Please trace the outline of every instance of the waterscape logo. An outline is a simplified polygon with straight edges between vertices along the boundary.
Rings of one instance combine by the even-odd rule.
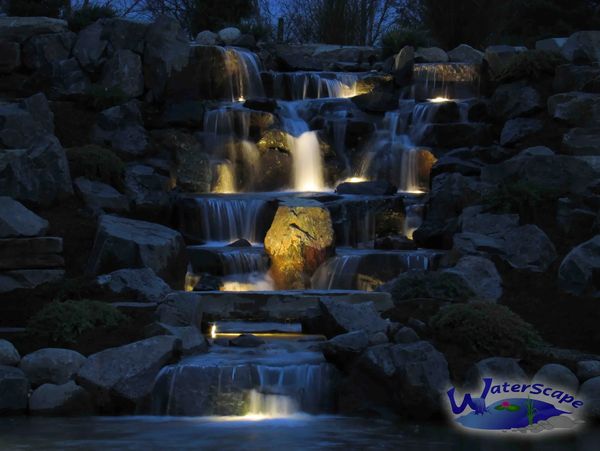
[[[497,382],[492,377],[482,378],[482,386],[478,395],[467,392],[463,394],[461,401],[454,386],[447,391],[449,411],[454,422],[462,429],[475,432],[499,432],[514,431],[535,433],[565,431],[578,428],[584,421],[579,418],[584,402],[564,389],[548,386],[542,383],[525,384],[505,381]]]

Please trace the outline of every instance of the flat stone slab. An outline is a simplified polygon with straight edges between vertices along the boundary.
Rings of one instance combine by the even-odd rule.
[[[393,307],[393,302],[389,293],[341,290],[327,291],[309,290],[305,291],[266,291],[228,292],[220,291],[198,292],[180,292],[169,295],[159,305],[157,312],[161,322],[174,325],[187,325],[194,324],[200,327],[202,321],[233,320],[264,321],[299,321],[319,314],[319,301],[328,299],[351,303],[372,302],[378,312],[384,311]]]

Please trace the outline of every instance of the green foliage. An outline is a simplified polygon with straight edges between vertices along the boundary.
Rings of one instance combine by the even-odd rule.
[[[24,16],[31,17],[42,16],[56,18],[60,16],[61,10],[66,4],[65,0],[10,0],[9,7],[10,16]]]
[[[419,47],[426,47],[431,45],[431,40],[426,31],[414,28],[395,28],[383,35],[382,40],[383,54],[384,58],[397,54],[402,48],[408,45],[416,48]]]
[[[472,351],[476,353],[494,356],[512,356],[519,355],[528,348],[540,346],[544,343],[533,326],[525,321],[505,306],[491,303],[473,303],[471,304],[454,304],[444,307],[435,315],[431,318],[429,324],[435,339],[441,343],[450,343],[458,346],[463,349]]]
[[[472,290],[467,286],[462,278],[455,274],[442,272],[428,271],[412,271],[402,274],[391,283],[389,291],[391,294],[394,302],[399,302],[420,299],[432,299],[457,302],[464,302],[474,296]]]
[[[91,180],[96,180],[110,185],[119,190],[123,190],[123,178],[125,166],[121,159],[110,150],[94,145],[86,145],[88,146],[70,148],[66,151],[71,173],[73,177],[85,177]]]
[[[88,331],[101,327],[117,327],[128,319],[113,306],[107,303],[88,300],[69,300],[62,302],[55,301],[47,305],[35,314],[28,322],[27,329],[28,334],[61,343],[75,343],[78,337]]]
[[[557,197],[558,191],[539,186],[526,182],[515,182],[517,183],[499,184],[493,191],[486,193],[483,197],[483,202],[487,205],[490,210],[500,213],[517,213],[524,217],[528,217],[534,212],[554,201]]]
[[[516,54],[510,61],[500,74],[496,77],[495,82],[504,83],[526,79],[533,81],[538,81],[544,77],[553,77],[557,66],[565,64],[566,60],[560,55],[554,52],[543,51],[539,50],[529,50]]]
[[[109,5],[88,5],[75,10],[69,19],[69,26],[73,31],[77,32],[100,19],[105,18],[112,18],[116,16],[116,11]]]
[[[125,103],[128,99],[127,95],[122,90],[120,87],[107,88],[97,84],[92,84],[88,90],[86,99],[89,107],[95,110],[102,110]]]

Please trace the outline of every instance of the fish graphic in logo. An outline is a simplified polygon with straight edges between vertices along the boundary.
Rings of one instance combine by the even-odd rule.
[[[583,423],[575,414],[577,410],[583,406],[583,402],[564,390],[546,386],[541,383],[527,384],[506,382],[495,383],[492,377],[482,379],[483,384],[481,392],[478,397],[470,393],[465,393],[459,405],[456,400],[456,390],[454,386],[447,391],[450,410],[456,423],[466,429],[485,431],[497,431],[518,430],[535,433],[569,429],[573,429]]]

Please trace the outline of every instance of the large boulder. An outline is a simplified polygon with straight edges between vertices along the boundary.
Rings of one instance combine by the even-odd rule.
[[[329,211],[319,203],[310,201],[292,201],[287,203],[283,203],[279,206],[272,224],[265,237],[265,249],[272,261],[271,274],[276,286],[280,289],[303,289],[310,286],[310,277],[322,263],[334,253],[335,240],[332,222]]]
[[[514,56],[526,50],[524,47],[516,47],[505,45],[497,45],[486,48],[484,56],[484,61],[487,63],[490,74],[493,77],[500,75],[507,66],[510,63]]]
[[[369,335],[363,330],[358,330],[356,331],[350,332],[338,335],[327,341],[323,346],[323,353],[327,359],[335,364],[339,367],[348,367],[348,364],[352,362],[352,359],[360,355],[369,345]]]
[[[532,379],[532,384],[536,383],[540,383],[557,388],[559,387],[573,394],[577,393],[579,386],[579,381],[576,375],[568,368],[563,365],[557,364],[546,364],[536,372]]]
[[[579,391],[578,396],[584,400],[584,410],[586,417],[594,421],[600,420],[600,375],[589,379],[582,384]]]
[[[211,46],[217,44],[218,37],[217,33],[212,32],[208,30],[205,30],[198,33],[194,41],[198,45],[204,45]]]
[[[501,132],[500,143],[503,146],[513,146],[529,139],[543,130],[544,124],[542,120],[529,118],[515,118],[506,122]]]
[[[22,47],[22,59],[23,65],[29,69],[36,70],[46,65],[57,61],[64,60],[69,58],[76,38],[76,34],[72,32],[66,32],[62,33],[48,34],[34,36],[25,42]]]
[[[116,151],[125,159],[131,159],[145,155],[148,145],[148,135],[143,125],[143,121],[138,102],[134,100],[122,105],[112,107],[101,112],[95,125],[92,131],[92,141],[100,145],[109,146]]]
[[[579,127],[596,126],[600,121],[600,94],[577,92],[569,92],[553,95],[548,100],[548,106],[549,114],[555,119],[566,123],[572,126],[581,126]]]
[[[362,182],[343,182],[336,187],[336,193],[340,194],[357,195],[394,195],[397,191],[397,187],[386,181],[366,181]]]
[[[484,53],[466,44],[461,44],[452,50],[448,52],[448,57],[451,62],[458,62],[476,64],[481,64],[483,61]]]
[[[600,376],[600,360],[584,360],[577,362],[576,370],[579,381],[584,382],[592,378]]]
[[[218,37],[224,44],[229,45],[233,44],[237,40],[241,37],[242,33],[238,28],[233,27],[230,27],[222,29],[217,33]]]
[[[600,298],[600,265],[600,235],[597,235],[590,240],[579,245],[569,252],[560,265],[558,277],[559,279],[559,286],[565,291],[574,295],[579,296],[585,295]]]
[[[47,221],[34,213],[25,207],[20,203],[9,197],[4,196],[0,196],[0,238],[27,237],[32,237],[45,235],[49,225]]]
[[[29,387],[29,382],[24,372],[16,367],[0,365],[0,414],[10,414],[21,413],[27,409]]]
[[[144,77],[146,85],[155,100],[161,98],[166,87],[167,81],[173,71],[181,71],[183,67],[188,64],[190,51],[189,44],[186,34],[181,28],[178,21],[172,18],[165,16],[160,16],[149,27],[145,37],[146,42],[144,54]]]
[[[4,339],[0,339],[0,365],[5,366],[17,366],[20,360],[20,356],[17,350],[12,343]]]
[[[99,21],[102,26],[102,38],[108,42],[107,50],[108,56],[120,49],[124,49],[132,51],[140,55],[144,54],[145,40],[146,34],[150,25],[148,22],[128,19],[118,17],[103,19]]]
[[[178,338],[171,336],[156,336],[119,347],[107,349],[88,357],[87,361],[81,368],[77,376],[78,383],[90,392],[99,406],[104,407],[112,406],[121,407],[130,412],[137,406],[143,404],[151,393],[155,378],[162,367],[172,362],[179,356],[181,348],[181,342]]]
[[[18,103],[0,103],[0,148],[17,149],[30,147],[46,135],[52,135],[54,132],[54,116],[50,108],[46,98],[41,92]]]
[[[571,129],[563,136],[562,145],[562,150],[570,155],[583,156],[595,156],[600,155],[600,127],[595,127],[593,128],[575,128]]]
[[[332,337],[336,335],[363,330],[370,336],[379,332],[387,332],[389,325],[389,321],[382,319],[372,302],[353,304],[334,299],[324,299],[319,301],[319,304],[322,315],[318,322],[319,332],[327,336]]]
[[[500,85],[493,94],[490,105],[491,112],[497,118],[501,120],[513,119],[513,118],[531,115],[542,110],[545,107],[541,96],[537,89],[522,81],[513,83]]]
[[[365,64],[370,66],[370,62],[379,59],[381,50],[373,47],[361,46],[347,46],[316,44],[304,44],[296,45],[280,44],[275,47],[275,51],[278,62],[287,70],[327,70],[334,64],[341,62],[350,63],[357,65],[361,65]]]
[[[441,63],[448,62],[449,58],[447,53],[443,50],[437,47],[433,47],[425,48],[421,47],[416,49],[415,54],[415,62],[420,63]]]
[[[73,55],[77,60],[82,68],[87,71],[92,72],[101,66],[104,61],[103,56],[108,43],[105,39],[102,39],[103,28],[101,22],[95,22],[79,32],[73,50]]]
[[[489,259],[477,256],[463,256],[454,267],[444,270],[444,272],[452,273],[461,277],[474,294],[473,300],[488,302],[496,302],[502,297],[502,279],[497,270],[493,262]]]
[[[480,361],[473,365],[467,372],[465,376],[465,385],[469,388],[476,388],[482,383],[482,379],[486,377],[492,377],[517,383],[527,381],[527,375],[520,366],[517,359],[502,357],[491,357]]]
[[[45,383],[59,384],[63,384],[67,382],[75,375],[86,360],[84,356],[73,350],[57,348],[45,348],[33,352],[24,356],[21,360],[19,367],[27,376],[33,386],[38,386]]]
[[[73,381],[69,381],[63,384],[53,384],[47,383],[42,385],[33,391],[29,400],[29,412],[34,415],[58,415],[62,416],[71,415],[88,415],[93,413],[92,403],[89,395],[85,389],[79,386]]]
[[[553,85],[555,92],[585,91],[585,87],[591,82],[600,76],[600,66],[596,65],[592,66],[584,65],[564,64],[566,65],[557,66]]]
[[[384,344],[372,347],[366,350],[363,355],[359,358],[351,376],[351,390],[362,394],[367,404],[378,404],[392,408],[397,413],[401,415],[419,419],[429,418],[440,414],[441,410],[443,393],[450,384],[447,362],[442,353],[438,351],[429,343],[425,341],[418,341],[413,343],[399,344]]]
[[[118,269],[147,267],[151,269],[171,286],[176,289],[183,289],[187,267],[187,257],[183,238],[179,232],[161,225],[138,220],[128,219],[110,215],[105,215],[100,219],[90,260],[90,271],[95,274],[104,274]]]
[[[30,83],[33,88],[47,92],[49,98],[54,100],[71,99],[78,100],[89,94],[91,83],[90,79],[80,66],[76,58],[70,58],[55,61],[40,68],[30,79]]]
[[[129,50],[122,49],[117,51],[105,62],[102,75],[100,81],[100,85],[109,91],[118,91],[127,98],[135,98],[141,96],[144,91],[144,77],[142,71],[142,61],[140,56]]]
[[[26,149],[0,149],[0,193],[12,197],[17,200],[47,206],[72,194],[72,186],[68,163],[64,150],[56,138],[50,135],[43,137]]]
[[[19,44],[15,42],[11,42],[0,40],[0,74],[10,74],[21,66],[21,48]]]
[[[415,54],[413,46],[405,46],[394,56],[392,70],[396,84],[400,86],[406,85],[411,80],[413,75]]]
[[[127,166],[125,173],[125,192],[132,204],[134,210],[145,217],[149,217],[163,218],[168,211],[170,204],[170,199],[167,191],[170,187],[170,180],[167,176],[162,175],[154,168],[150,166],[133,163]]]
[[[8,16],[6,17],[0,17],[0,40],[4,39],[10,41],[22,43],[34,36],[47,34],[68,32],[68,24],[65,20],[43,17],[18,17]]]
[[[64,279],[65,273],[64,269],[22,269],[20,270],[13,270],[0,272],[0,293],[7,293],[22,289],[34,289],[42,285],[49,283],[57,283]]]
[[[159,302],[168,294],[173,290],[159,277],[155,273],[151,268],[139,268],[137,269],[121,269],[108,274],[102,275],[97,277],[96,281],[98,285],[112,294],[120,296],[126,299],[132,298],[140,301]]]
[[[111,186],[104,183],[87,179],[82,177],[79,177],[74,180],[74,185],[77,193],[91,210],[95,212],[100,212],[104,211],[121,213],[129,211],[129,202],[126,197]]]
[[[562,48],[562,54],[569,61],[578,63],[581,62],[587,63],[600,61],[600,31],[581,31],[575,33],[569,37],[567,41]]]

